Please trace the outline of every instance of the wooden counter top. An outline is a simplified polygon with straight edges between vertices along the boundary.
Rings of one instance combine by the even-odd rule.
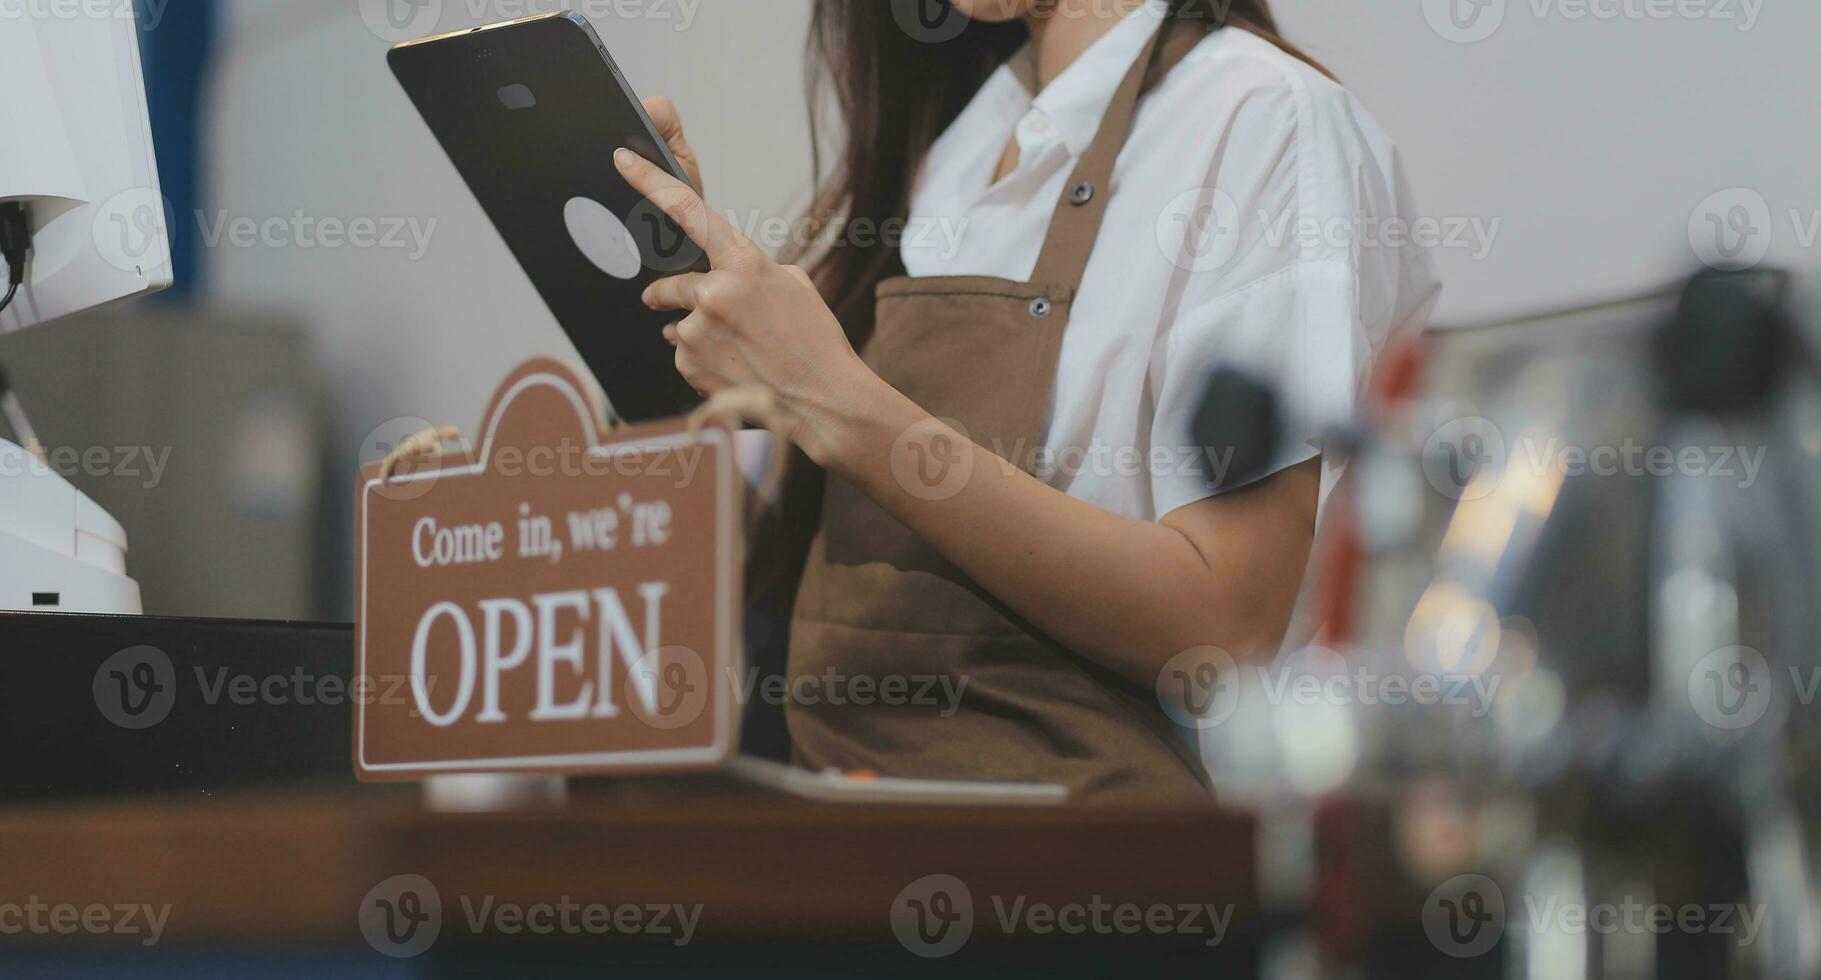
[[[423,812],[416,788],[370,787],[261,795],[25,805],[0,810],[0,902],[169,904],[165,941],[361,945],[358,910],[369,891],[392,875],[419,874],[436,886],[447,919],[461,918],[460,899],[509,903],[702,904],[699,936],[714,940],[817,938],[893,943],[890,908],[906,885],[931,874],[954,875],[967,885],[980,919],[993,915],[992,898],[1031,903],[1209,903],[1234,906],[1242,922],[1254,907],[1252,828],[1247,819],[1214,810],[1160,812],[1070,808],[972,808],[822,804],[799,801],[719,777],[576,784],[565,811],[442,816]]]

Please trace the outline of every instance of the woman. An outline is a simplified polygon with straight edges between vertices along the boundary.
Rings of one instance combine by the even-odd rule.
[[[1409,206],[1389,143],[1350,96],[1278,38],[1265,0],[951,0],[970,21],[956,38],[892,16],[905,5],[863,0],[817,0],[814,52],[834,81],[849,144],[812,217],[835,228],[888,227],[891,218],[955,233],[907,235],[898,243],[841,235],[804,270],[778,264],[702,203],[694,158],[672,106],[658,99],[649,107],[698,188],[688,188],[631,152],[616,154],[619,170],[708,251],[714,271],[659,280],[645,294],[651,307],[688,314],[669,330],[681,373],[705,395],[744,385],[770,389],[791,420],[787,437],[829,477],[792,620],[789,671],[795,678],[866,678],[876,697],[793,701],[786,714],[799,763],[911,777],[1065,783],[1077,798],[1205,799],[1207,778],[1154,693],[1171,659],[1196,647],[1267,656],[1282,641],[1298,594],[1325,485],[1320,430],[1346,413],[1387,331],[1417,314],[1436,288],[1426,255],[1374,231],[1405,219]],[[1190,429],[1211,373],[1228,366],[1270,379],[1283,401],[1282,448],[1261,477],[1241,487],[1222,483],[1223,458],[1197,453]],[[960,693],[958,703],[885,697],[888,681],[936,677]]]

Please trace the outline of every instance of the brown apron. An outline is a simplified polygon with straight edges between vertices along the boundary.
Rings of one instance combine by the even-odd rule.
[[[797,763],[813,769],[871,770],[891,777],[1064,783],[1074,799],[1207,799],[1204,771],[1157,704],[1155,695],[1058,646],[990,596],[912,532],[845,480],[826,481],[819,530],[810,550],[790,626],[789,672],[793,690],[815,690],[820,697],[791,699],[785,712]],[[1140,99],[1206,34],[1195,26],[1169,21],[1150,42],[1114,96],[1094,141],[1083,154],[1057,207],[1031,283],[976,277],[895,278],[878,286],[876,329],[862,352],[867,365],[934,417],[953,420],[978,444],[1016,457],[1026,472],[1047,433],[1062,336],[1107,208],[1116,158],[1129,136]]]

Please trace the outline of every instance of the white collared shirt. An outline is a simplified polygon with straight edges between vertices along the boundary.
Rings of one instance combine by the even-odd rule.
[[[1250,32],[1225,28],[1210,35],[1144,100],[1116,169],[1105,221],[1075,302],[1062,347],[1043,475],[1052,485],[1121,515],[1152,521],[1213,494],[1189,429],[1212,372],[1224,366],[1244,370],[1278,389],[1283,438],[1272,472],[1320,454],[1322,431],[1350,416],[1378,351],[1393,328],[1422,318],[1440,290],[1427,252],[1407,243],[1416,216],[1392,145],[1351,94],[1310,67]],[[1165,0],[1150,0],[1106,34],[1033,99],[1033,52],[1027,47],[998,70],[932,148],[913,193],[910,229],[940,228],[943,234],[907,235],[901,254],[910,276],[966,275],[1029,281],[1065,183],[1091,140],[1119,84],[1165,15]],[[988,186],[1014,132],[1021,152],[1014,173]]]

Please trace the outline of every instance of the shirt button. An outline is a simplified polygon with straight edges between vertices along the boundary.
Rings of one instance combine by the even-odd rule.
[[[1044,135],[1050,131],[1051,125],[1047,118],[1039,114],[1034,113],[1026,117],[1024,127],[1027,132],[1033,135]]]

